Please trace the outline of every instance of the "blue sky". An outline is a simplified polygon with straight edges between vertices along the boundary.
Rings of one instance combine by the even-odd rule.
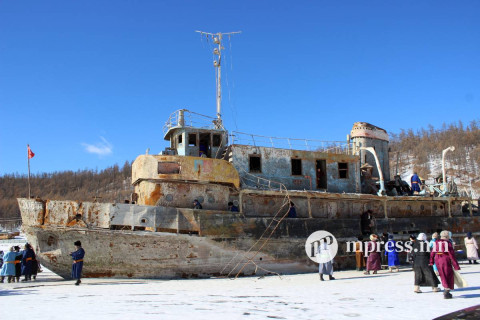
[[[367,121],[394,133],[410,127],[415,130],[430,124],[438,128],[444,123],[478,120],[480,107],[480,1],[361,1],[357,0],[331,1],[131,1],[0,0],[0,174],[27,172],[27,142],[36,154],[31,163],[32,173],[85,169],[99,169],[133,160],[148,148],[155,154],[165,148],[162,128],[170,113],[181,108],[215,116],[215,84],[210,45],[193,31],[221,32],[240,31],[225,45],[223,117],[227,129],[262,135],[327,140],[344,140],[355,121]]]

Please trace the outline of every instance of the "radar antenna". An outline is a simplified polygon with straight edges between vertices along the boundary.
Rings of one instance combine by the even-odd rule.
[[[214,121],[216,129],[221,129],[223,127],[221,116],[221,55],[224,48],[222,45],[223,36],[227,35],[238,34],[242,31],[235,32],[223,33],[211,33],[200,31],[195,31],[202,35],[206,35],[207,37],[211,37],[213,41],[218,47],[214,48],[213,52],[216,57],[214,61],[214,66],[216,70],[216,99],[217,111],[216,116],[218,117]]]

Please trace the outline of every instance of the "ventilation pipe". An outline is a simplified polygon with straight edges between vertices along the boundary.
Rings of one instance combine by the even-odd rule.
[[[377,167],[379,173],[380,183],[380,189],[377,194],[380,196],[382,196],[386,194],[386,190],[385,190],[383,173],[375,150],[373,147],[361,147],[358,149],[368,151],[373,154]]]
[[[452,153],[455,149],[455,147],[454,146],[450,146],[442,151],[442,169],[443,187],[443,193],[446,194],[447,192],[446,174],[445,167],[445,156],[448,151],[452,151]]]

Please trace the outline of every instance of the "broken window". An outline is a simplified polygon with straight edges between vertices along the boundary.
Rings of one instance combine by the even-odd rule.
[[[180,165],[179,163],[169,162],[159,162],[158,165],[158,174],[179,174],[180,172]]]
[[[255,172],[260,173],[261,171],[261,156],[259,155],[250,155],[249,158],[249,166],[250,172]]]
[[[197,144],[197,135],[195,134],[189,134],[188,137],[188,142],[189,146],[196,146]]]
[[[291,174],[294,175],[302,175],[302,160],[300,159],[291,159]]]
[[[348,163],[340,162],[339,161],[338,166],[339,178],[342,179],[348,179]]]
[[[178,136],[178,144],[182,144],[183,142],[183,135],[181,134],[179,135]]]
[[[219,147],[221,144],[221,135],[218,134],[214,134],[213,137],[213,147]]]

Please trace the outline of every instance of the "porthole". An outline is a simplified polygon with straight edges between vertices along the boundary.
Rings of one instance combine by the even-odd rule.
[[[140,220],[142,224],[143,222],[144,224],[147,223],[147,219],[146,218],[143,218]]]
[[[47,245],[51,246],[56,244],[57,243],[57,239],[53,236],[49,236],[47,240]]]
[[[215,198],[211,196],[209,197],[208,198],[208,203],[214,203],[215,202]]]
[[[171,202],[173,199],[173,195],[171,194],[167,194],[165,198],[167,200],[165,201]]]

